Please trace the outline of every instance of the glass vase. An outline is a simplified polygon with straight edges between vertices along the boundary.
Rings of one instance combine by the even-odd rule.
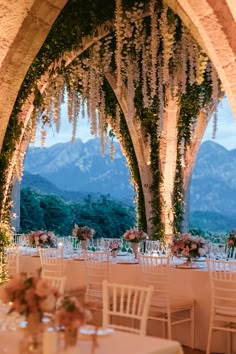
[[[135,259],[137,259],[138,258],[139,244],[140,243],[132,242],[131,245]]]
[[[187,259],[185,263],[190,269],[192,266],[192,257],[187,257]]]
[[[42,316],[40,313],[32,313],[28,315],[27,320],[27,325],[22,338],[19,344],[19,354],[43,354],[42,332],[43,331]]]
[[[65,348],[72,347],[72,346],[76,346],[78,338],[78,328],[65,327],[64,332],[64,338]]]

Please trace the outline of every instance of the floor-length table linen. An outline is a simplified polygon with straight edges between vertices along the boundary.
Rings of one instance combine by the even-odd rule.
[[[172,266],[171,279],[171,285],[172,291],[179,295],[195,299],[195,348],[203,350],[206,350],[210,311],[210,286],[209,275],[206,268],[200,269],[178,269]],[[110,263],[110,280],[114,282],[138,285],[142,285],[142,275],[138,264],[124,264]],[[85,262],[80,260],[66,259],[65,262],[65,272],[67,277],[66,284],[66,289],[71,290],[86,286],[86,275]],[[39,257],[21,256],[20,266],[22,271],[33,271],[40,267]],[[183,326],[176,326],[173,330],[173,338],[177,338],[183,344],[189,346],[189,336],[188,334],[189,328],[188,324],[183,324]],[[213,335],[212,350],[216,353],[221,353],[225,351],[226,345],[226,335],[219,333]],[[149,329],[148,333],[155,335],[155,324],[150,323],[148,329]],[[160,335],[159,331],[156,335]]]
[[[95,351],[95,354],[183,354],[182,347],[178,342],[174,341],[165,340],[158,338],[137,335],[118,331],[114,331],[110,336],[98,337],[98,346]],[[5,331],[0,333],[0,352],[11,354],[19,354],[18,348],[20,339],[23,335],[22,332]],[[91,340],[79,338],[77,346],[69,354],[91,354]],[[57,354],[66,354],[62,341],[58,346]]]

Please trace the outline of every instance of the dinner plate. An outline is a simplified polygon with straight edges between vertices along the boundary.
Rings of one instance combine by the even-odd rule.
[[[174,266],[178,269],[201,269],[204,267],[201,265],[194,265],[196,264],[188,265],[182,264],[178,264]]]
[[[93,326],[88,325],[86,326],[82,326],[79,331],[80,335],[81,338],[81,336],[88,337],[94,335],[96,332],[96,335],[100,337],[100,336],[104,336],[111,335],[113,332],[114,334],[114,329],[110,328],[97,328],[97,329]]]
[[[122,261],[115,263],[117,264],[130,265],[134,264],[137,265],[138,263],[138,261],[134,262]]]
[[[199,258],[195,258],[194,257],[193,262],[203,262],[207,259],[204,257],[200,257]]]
[[[73,258],[70,260],[79,261],[84,261],[84,258]]]

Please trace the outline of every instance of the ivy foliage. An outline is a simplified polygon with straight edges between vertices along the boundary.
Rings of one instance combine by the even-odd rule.
[[[183,179],[183,169],[181,159],[182,159],[181,152],[181,143],[183,138],[185,142],[185,146],[191,143],[191,126],[196,120],[199,113],[202,108],[210,104],[211,100],[212,90],[212,82],[209,76],[205,73],[203,82],[200,86],[196,84],[190,85],[189,80],[188,80],[186,88],[186,93],[181,95],[180,100],[180,110],[177,129],[178,129],[177,155],[175,181],[173,204],[174,213],[174,217],[173,228],[174,233],[179,233],[182,231],[184,214],[185,212],[184,200]]]

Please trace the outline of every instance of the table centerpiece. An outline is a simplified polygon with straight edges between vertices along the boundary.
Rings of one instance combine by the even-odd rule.
[[[41,277],[39,272],[36,275],[29,277],[23,274],[11,279],[2,287],[0,295],[3,302],[11,304],[9,313],[16,312],[26,317],[26,330],[24,331],[24,335],[20,344],[20,354],[26,354],[34,352],[34,351],[40,354],[42,353],[42,332],[43,330],[42,321],[44,313],[53,313],[56,307],[56,303],[59,295],[57,290],[53,288],[49,282]]]
[[[37,230],[39,231],[33,231],[26,235],[30,246],[35,247],[39,247],[43,248],[50,247],[56,247],[57,242],[57,238],[53,232],[49,231]]]
[[[236,230],[234,229],[230,231],[227,241],[228,251],[228,258],[232,258],[234,257],[234,253],[236,245]]]
[[[57,309],[55,318],[56,322],[64,331],[64,340],[66,348],[76,345],[78,337],[78,330],[81,326],[86,324],[89,320],[90,322],[92,318],[91,312],[80,304],[80,302],[74,297],[65,297],[61,299]]]
[[[93,236],[95,234],[95,230],[87,226],[78,226],[76,223],[72,231],[72,235],[77,238],[77,242],[81,242],[81,245],[82,249],[86,250],[87,248],[88,240],[90,240]]]
[[[180,235],[175,236],[172,243],[170,248],[171,250],[171,254],[175,256],[180,256],[185,257],[187,258],[186,265],[187,263],[190,267],[194,258],[198,258],[204,256],[206,253],[206,243],[205,239],[201,237],[193,236],[189,233],[185,233]]]
[[[148,235],[143,230],[136,228],[131,228],[124,233],[123,238],[125,241],[129,241],[131,244],[135,258],[137,258],[139,247],[139,243],[144,240],[148,238]]]

